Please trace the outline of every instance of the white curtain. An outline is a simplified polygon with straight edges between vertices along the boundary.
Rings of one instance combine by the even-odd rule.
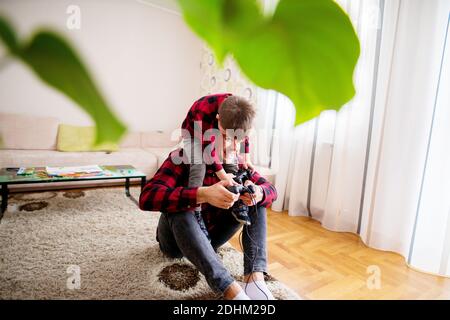
[[[331,230],[359,233],[363,241],[369,246],[402,254],[412,266],[424,271],[450,276],[450,153],[449,149],[450,123],[450,54],[448,28],[450,1],[446,0],[357,0],[345,1],[337,1],[352,19],[361,43],[361,54],[355,74],[356,96],[338,112],[326,111],[316,118],[296,128],[293,127],[292,106],[288,99],[279,94],[258,90],[258,105],[276,105],[270,164],[277,174],[275,182],[280,197],[271,207],[275,210],[288,210],[290,215],[308,215],[322,222],[324,227]]]
[[[448,265],[450,242],[449,214],[450,208],[449,197],[450,165],[448,152],[450,131],[449,102],[450,75],[449,27],[450,1],[446,0],[420,1],[412,0],[389,4],[397,10],[397,20],[393,35],[393,50],[389,59],[391,68],[380,69],[380,84],[377,89],[376,113],[374,119],[374,139],[372,143],[368,175],[368,181],[361,225],[361,235],[364,241],[374,247],[398,252],[407,258],[409,264],[419,269],[433,273],[450,276]]]

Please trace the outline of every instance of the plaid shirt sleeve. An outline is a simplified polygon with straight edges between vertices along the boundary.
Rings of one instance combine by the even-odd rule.
[[[144,187],[139,198],[139,207],[141,210],[150,211],[177,212],[190,210],[197,205],[197,188],[181,187],[179,182],[182,174],[183,167],[179,165],[175,165],[169,156],[165,161],[153,177]]]
[[[274,186],[257,172],[255,170],[252,175],[250,180],[257,185],[261,186],[263,191],[263,199],[257,204],[260,206],[266,207],[272,204],[277,198],[277,192]]]

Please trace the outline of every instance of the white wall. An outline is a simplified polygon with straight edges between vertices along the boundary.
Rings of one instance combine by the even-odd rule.
[[[201,49],[203,44],[186,26],[181,16],[134,0],[0,0],[0,12],[11,20],[22,37],[28,37],[36,27],[48,26],[66,34],[79,50],[105,96],[118,116],[128,125],[130,130],[151,130],[158,129],[169,130],[179,127],[191,104],[199,95]],[[59,118],[62,122],[82,125],[91,123],[90,118],[68,99],[40,82],[28,68],[19,62],[13,61],[0,69],[0,111],[36,115],[53,115]],[[78,5],[81,10],[81,30],[70,30],[65,26],[69,16],[66,12],[68,5]],[[5,54],[1,51],[0,58]]]

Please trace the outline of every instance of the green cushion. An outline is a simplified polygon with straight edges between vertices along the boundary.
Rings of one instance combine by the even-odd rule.
[[[99,145],[94,146],[95,136],[95,127],[91,126],[77,126],[62,124],[60,124],[58,129],[57,148],[58,151],[74,152],[85,151],[118,151],[119,149],[118,145],[114,143],[106,143]]]

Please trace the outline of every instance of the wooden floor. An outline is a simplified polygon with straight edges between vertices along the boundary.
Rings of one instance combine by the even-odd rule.
[[[316,221],[306,217],[291,217],[286,212],[276,213],[268,210],[268,242],[269,273],[286,284],[305,299],[450,299],[450,279],[427,274],[416,271],[407,266],[403,257],[396,253],[381,251],[369,248],[363,244],[357,235],[349,233],[339,233],[326,230]],[[380,288],[376,290],[368,279],[373,273],[369,274],[367,268],[374,265],[380,272]],[[237,250],[241,251],[238,238],[239,232],[229,241]]]

